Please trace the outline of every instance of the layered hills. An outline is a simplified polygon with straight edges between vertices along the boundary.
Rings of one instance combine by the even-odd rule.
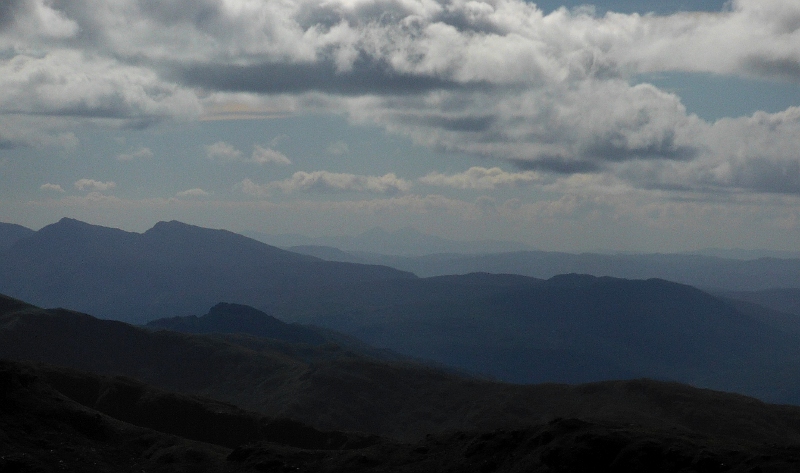
[[[800,258],[761,257],[749,259],[727,258],[720,256],[701,254],[630,254],[572,253],[525,250],[474,254],[442,253],[410,256],[381,254],[355,250],[345,251],[332,247],[309,245],[286,246],[289,250],[333,261],[384,265],[412,272],[421,277],[428,277],[481,272],[517,274],[546,279],[559,274],[575,273],[633,279],[660,278],[715,291],[758,291],[779,288],[800,288]]]
[[[269,330],[287,329],[296,336],[286,342],[302,341],[320,351],[320,337],[352,352],[358,344],[340,334],[335,341],[318,329],[272,323],[249,308],[234,309],[244,304],[285,321],[329,329],[408,357],[427,360],[487,378],[519,383],[564,382],[574,383],[646,377],[747,394],[775,402],[800,403],[800,325],[793,316],[767,310],[754,303],[746,306],[718,298],[695,288],[658,279],[634,280],[573,274],[541,279],[518,275],[478,273],[424,278],[384,266],[331,262],[283,250],[226,231],[205,229],[176,222],[161,222],[141,235],[65,219],[21,238],[0,255],[0,291],[39,305],[68,307],[100,316],[139,323],[167,317],[158,327],[193,333],[236,331],[251,337],[269,336]],[[182,318],[191,314],[201,314],[222,301],[227,302],[204,317]],[[217,310],[226,312],[223,330]],[[377,349],[371,355],[383,361]]]
[[[411,363],[383,362],[355,353],[340,353],[332,347],[240,336],[192,335],[150,330],[64,310],[44,310],[7,297],[0,297],[0,349],[4,358],[53,362],[63,367],[20,361],[0,361],[0,467],[9,471],[320,471],[327,472],[510,471],[574,472],[583,471],[777,471],[795,471],[800,463],[800,407],[769,405],[751,398],[649,380],[613,381],[573,386],[552,384],[535,386],[511,385],[461,377]]]
[[[312,294],[288,292],[268,310],[283,319],[320,325],[346,332],[376,346],[428,359],[501,380],[523,383],[560,382],[580,382],[645,377],[684,382],[704,387],[744,393],[777,402],[800,402],[800,345],[796,320],[772,318],[773,313],[752,305],[746,312],[725,301],[692,287],[656,279],[642,281],[580,275],[564,275],[545,280],[509,275],[474,274],[409,280],[376,282],[356,288],[319,289]]]

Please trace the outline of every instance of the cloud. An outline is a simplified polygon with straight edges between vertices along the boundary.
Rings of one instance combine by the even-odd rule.
[[[206,155],[209,160],[220,162],[227,162],[240,161],[242,158],[242,152],[230,144],[223,141],[220,141],[210,145],[205,146]]]
[[[280,152],[270,148],[265,148],[259,145],[255,145],[252,153],[249,159],[245,158],[243,153],[232,145],[223,141],[205,146],[206,155],[210,160],[222,163],[239,162],[247,162],[261,165],[268,164],[272,164],[287,165],[291,164],[291,160]]]
[[[122,161],[131,161],[145,159],[151,159],[154,157],[154,153],[150,149],[146,147],[141,147],[134,151],[127,153],[123,153],[116,156],[117,160]]]
[[[270,186],[286,192],[317,192],[321,193],[338,192],[367,192],[383,194],[392,194],[406,192],[412,187],[409,182],[397,177],[394,173],[388,173],[382,176],[370,176],[341,173],[334,173],[325,171],[305,172],[295,172],[291,178],[281,181],[271,183]]]
[[[464,172],[450,175],[434,172],[420,178],[419,182],[430,185],[449,187],[460,189],[478,189],[487,190],[502,186],[528,185],[540,181],[541,179],[540,175],[532,171],[517,172],[513,173],[507,172],[497,167],[490,168],[476,167],[472,167]]]
[[[290,159],[283,154],[270,148],[265,148],[258,145],[254,145],[254,149],[250,161],[257,164],[274,164],[287,165],[292,164]]]
[[[753,117],[710,124],[687,112],[678,95],[635,81],[639,74],[666,72],[712,73],[800,83],[800,3],[783,0],[733,0],[724,12],[663,15],[594,14],[591,9],[558,9],[546,16],[534,3],[517,0],[453,1],[363,0],[236,2],[179,0],[174,2],[16,0],[3,4],[0,27],[0,147],[30,146],[41,140],[56,144],[80,125],[143,127],[168,119],[275,116],[281,113],[345,113],[353,123],[375,124],[427,147],[502,160],[541,174],[615,176],[638,188],[717,192],[798,193],[793,176],[798,157],[785,151],[787,143],[798,143],[792,119],[776,115],[763,119],[784,121],[773,129]],[[393,179],[363,176],[354,178],[308,173],[283,182],[286,189],[402,191],[409,183],[382,186]],[[222,141],[205,148],[210,159],[223,162],[248,161],[241,151]],[[249,160],[258,163],[285,163],[277,151],[257,146]]]
[[[204,197],[209,195],[209,193],[201,188],[194,188],[186,190],[175,193],[177,197]]]
[[[102,192],[115,188],[116,186],[115,182],[111,181],[106,181],[104,182],[91,179],[84,178],[75,182],[74,185],[75,188],[81,191]]]
[[[196,116],[199,112],[199,101],[193,92],[173,83],[163,82],[158,76],[157,72],[149,68],[121,63],[115,59],[73,50],[56,49],[43,55],[19,53],[9,60],[0,61],[0,112],[4,115],[66,117],[77,123],[91,119],[103,120],[133,127],[145,126],[168,117],[185,117]]]
[[[50,191],[62,193],[65,192],[63,188],[59,185],[50,183],[46,183],[40,186],[40,190],[46,191]]]
[[[270,196],[270,187],[267,185],[261,185],[257,184],[250,179],[246,178],[234,186],[234,189],[240,189],[244,193],[251,196],[260,198],[264,198]]]

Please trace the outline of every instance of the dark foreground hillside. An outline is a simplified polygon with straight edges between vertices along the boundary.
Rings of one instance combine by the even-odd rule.
[[[77,472],[246,472],[254,471],[347,472],[601,472],[632,471],[663,472],[793,472],[800,468],[799,409],[759,404],[745,398],[641,381],[627,388],[683,392],[684,409],[708,396],[722,403],[720,420],[701,415],[696,428],[659,427],[644,423],[561,418],[511,429],[443,433],[405,442],[355,433],[323,432],[289,420],[271,419],[211,400],[167,392],[127,378],[107,377],[53,367],[0,360],[0,472],[72,471]],[[746,434],[752,419],[737,419],[736,403],[752,406],[766,416]],[[610,386],[597,385],[584,387],[599,396]],[[739,423],[739,429],[724,430],[725,424]],[[665,403],[663,415],[669,417],[669,405]],[[715,423],[724,431],[713,433]]]
[[[768,433],[781,432],[776,441],[795,436],[793,424],[769,411],[760,410],[761,403],[745,398],[693,394],[682,385],[627,382],[613,382],[581,386],[554,384],[521,386],[467,378],[415,363],[385,361],[328,344],[316,346],[238,335],[205,336],[155,331],[59,309],[46,311],[13,299],[0,297],[0,357],[49,363],[100,374],[129,376],[162,389],[215,398],[268,416],[294,419],[319,429],[357,431],[403,439],[415,439],[431,433],[461,430],[491,430],[499,428],[521,428],[558,417],[647,424],[658,428],[711,429],[708,433],[735,432],[748,425],[742,435],[750,435],[757,426]]]
[[[233,470],[381,471],[583,471],[586,465],[615,465],[610,471],[664,471],[789,471],[800,450],[800,407],[770,405],[748,397],[647,380],[613,381],[581,385],[551,384],[520,386],[466,378],[413,363],[383,361],[328,344],[317,346],[247,336],[193,335],[155,331],[64,310],[43,310],[11,298],[0,297],[0,357],[56,364],[89,373],[8,363],[0,383],[2,418],[0,429],[3,461],[50,458],[42,452],[52,450],[67,456],[77,452],[112,452],[103,457],[86,456],[98,464],[128,455],[134,463],[110,463],[100,471],[133,471],[131,465],[163,463],[176,466],[203,457]],[[118,420],[180,438],[172,440],[119,427]],[[30,452],[26,458],[13,457],[12,452]],[[214,448],[201,448],[190,442],[204,442]]]

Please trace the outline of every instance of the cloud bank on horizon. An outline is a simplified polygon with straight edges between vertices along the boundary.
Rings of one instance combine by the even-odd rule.
[[[625,192],[671,200],[694,199],[758,203],[760,199],[782,199],[780,214],[796,205],[800,190],[800,107],[708,121],[688,112],[677,94],[638,80],[642,75],[677,72],[711,74],[800,84],[800,2],[780,0],[733,0],[718,12],[681,12],[665,15],[598,13],[590,7],[562,8],[546,13],[535,4],[517,0],[283,0],[11,0],[0,5],[0,148],[76,146],[75,126],[145,128],[164,121],[187,121],[309,114],[341,114],[354,124],[375,125],[436,151],[482,157],[505,166],[471,167],[460,172],[431,171],[418,176],[405,176],[401,168],[381,176],[338,173],[333,170],[300,170],[287,179],[258,183],[247,177],[234,186],[244,195],[266,199],[275,192],[359,192],[393,195],[392,200],[419,189],[478,189],[538,187],[546,192],[615,195]],[[222,141],[204,145],[209,161],[291,165],[293,160],[272,147],[255,144],[251,156]],[[118,154],[119,161],[153,160],[154,152],[145,147]],[[796,209],[790,213],[783,225],[800,226]],[[200,196],[209,194],[198,187],[178,194]]]

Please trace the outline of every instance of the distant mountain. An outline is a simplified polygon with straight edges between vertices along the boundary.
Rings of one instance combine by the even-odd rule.
[[[332,284],[354,284],[372,280],[416,277],[409,273],[386,267],[331,262],[279,249],[228,231],[207,229],[176,222],[161,222],[142,234],[88,224],[65,218],[18,241],[0,254],[0,292],[41,305],[69,307],[111,318],[140,322],[160,317],[198,313],[223,299],[257,306],[265,299],[273,299],[286,287],[298,288]]]
[[[316,257],[324,260],[331,261],[346,262],[362,264],[371,264],[371,261],[377,259],[375,254],[363,254],[363,256],[356,252],[347,252],[330,246],[310,245],[299,245],[295,246],[286,247],[287,250],[298,253]],[[393,257],[387,257],[388,261],[393,262]]]
[[[16,224],[4,223],[0,222],[0,251],[4,251],[18,241],[35,233],[35,231],[25,227]]]
[[[283,319],[318,325],[348,333],[371,344],[507,381],[521,383],[560,382],[583,382],[644,377],[678,381],[709,388],[738,392],[777,402],[800,402],[800,331],[784,329],[756,313],[738,311],[731,304],[692,287],[661,280],[630,280],[582,275],[561,275],[545,281],[522,276],[479,274],[406,280],[380,281],[352,288],[318,289],[313,292],[286,293],[281,301],[274,301],[267,310]]]
[[[549,278],[558,274],[575,273],[634,279],[660,278],[711,290],[725,291],[750,291],[791,287],[800,288],[800,259],[763,258],[748,260],[691,254],[602,254],[590,253],[576,254],[556,252],[526,251],[473,255],[448,253],[419,256],[401,256],[354,251],[342,251],[337,249],[299,246],[291,250],[333,261],[353,262],[384,265],[411,272],[421,277],[427,277],[480,272],[517,274],[540,278]]]
[[[263,242],[286,249],[299,246],[322,247],[333,247],[347,251],[354,251],[393,255],[416,256],[437,253],[464,253],[468,254],[531,250],[530,246],[518,242],[493,240],[467,241],[446,239],[423,233],[411,227],[406,227],[393,231],[388,231],[377,227],[360,234],[351,236],[310,237],[293,234],[274,235],[256,232],[245,232],[246,235]]]
[[[709,248],[688,252],[684,252],[681,254],[712,256],[727,259],[753,260],[763,258],[786,259],[800,259],[800,251],[788,251],[761,249],[731,249]]]
[[[303,343],[313,345],[323,345],[327,340],[323,335],[311,328],[294,324],[288,324],[248,306],[237,304],[219,303],[210,309],[208,313],[200,317],[192,316],[165,318],[148,322],[146,326],[152,329],[163,329],[186,333],[206,334],[211,333],[242,333],[264,338],[276,339],[296,343]]]
[[[722,291],[719,295],[757,304],[781,312],[794,315],[800,325],[800,288],[775,288],[756,291]]]
[[[318,327],[287,323],[249,306],[238,304],[220,303],[212,307],[204,316],[179,316],[154,320],[147,323],[146,327],[153,330],[168,330],[176,332],[195,334],[213,334],[224,335],[225,340],[245,346],[260,346],[261,342],[247,337],[263,338],[286,343],[282,345],[273,344],[274,349],[290,353],[299,353],[294,344],[310,345],[337,352],[342,350],[372,359],[386,361],[419,361],[430,365],[434,363],[424,360],[416,360],[409,356],[403,356],[386,349],[379,349],[367,344],[356,338],[337,331]]]

